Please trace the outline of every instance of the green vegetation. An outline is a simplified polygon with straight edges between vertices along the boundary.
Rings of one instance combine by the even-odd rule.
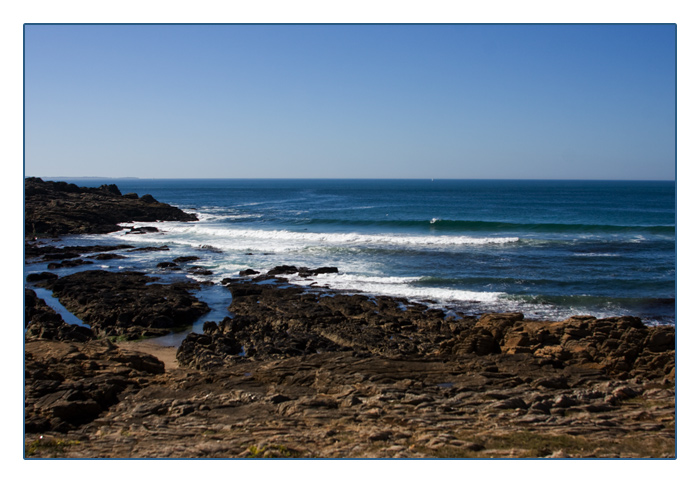
[[[51,457],[57,457],[63,454],[67,446],[80,445],[80,441],[49,438],[44,438],[40,436],[38,439],[29,443],[25,443],[25,456],[29,457],[33,456],[42,457],[46,456]]]
[[[579,455],[592,454],[600,445],[601,441],[592,440],[579,436],[543,434],[527,431],[518,431],[502,435],[496,436],[489,440],[487,448],[501,450],[510,450],[512,449],[521,450],[521,457],[541,457],[548,456],[558,451],[562,451],[567,454],[574,454]]]
[[[264,445],[260,447],[253,445],[248,448],[249,455],[245,456],[248,458],[296,458],[301,456],[301,452],[287,447],[283,445]]]
[[[471,441],[483,445],[484,450],[478,451],[452,446],[434,449],[424,447],[416,448],[429,457],[444,458],[540,458],[550,456],[557,457],[557,453],[561,452],[562,456],[607,458],[616,457],[666,458],[675,456],[675,442],[673,438],[656,437],[652,438],[640,438],[636,436],[623,437],[618,439],[598,439],[593,435],[589,437],[560,434],[545,434],[529,431],[517,431],[499,435],[462,438],[466,441]]]

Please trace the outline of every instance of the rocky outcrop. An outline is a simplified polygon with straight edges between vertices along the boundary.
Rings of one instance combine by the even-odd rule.
[[[244,277],[251,277],[255,275],[259,275],[252,280],[254,281],[259,281],[276,279],[283,280],[285,275],[297,275],[303,278],[308,278],[316,276],[320,274],[338,273],[339,271],[337,267],[320,267],[315,269],[311,269],[307,267],[298,267],[291,265],[280,265],[271,269],[264,274],[260,275],[260,272],[252,269],[243,270],[239,272],[239,276]],[[227,284],[236,280],[227,278],[222,281],[222,283]]]
[[[280,275],[288,275],[297,274],[301,277],[312,277],[320,274],[333,273],[338,273],[338,267],[320,267],[316,269],[310,269],[307,267],[299,267],[287,265],[283,265],[281,266],[277,266],[267,272],[267,277],[276,277]]]
[[[77,458],[234,458],[238,457],[373,458],[471,458],[564,457],[607,458],[675,458],[675,328],[668,326],[649,327],[633,317],[596,318],[583,315],[556,322],[527,320],[521,313],[484,314],[476,317],[398,298],[363,295],[291,286],[281,277],[302,272],[297,267],[283,266],[272,275],[243,274],[238,278],[224,280],[232,296],[229,318],[205,323],[201,334],[189,334],[176,352],[180,367],[164,370],[163,363],[145,354],[120,350],[107,340],[60,340],[52,327],[63,322],[30,296],[26,316],[31,325],[42,324],[44,332],[28,330],[25,351],[26,456]],[[52,272],[32,274],[33,283],[51,288],[65,307],[92,323],[98,335],[158,333],[145,325],[161,316],[176,320],[173,309],[197,306],[184,284],[162,285],[144,274],[89,271],[60,278]],[[195,262],[189,259],[173,259],[173,264]]]
[[[130,222],[175,221],[197,221],[196,215],[186,213],[178,208],[156,201],[151,195],[145,195],[140,198],[122,195],[116,185],[104,185],[98,188],[86,188],[63,182],[46,182],[38,178],[25,178],[25,236],[29,238],[70,234],[107,233],[120,230],[119,223]]]
[[[506,354],[526,357],[538,365],[559,368],[575,366],[625,379],[641,375],[662,379],[675,377],[675,329],[669,326],[648,327],[635,317],[596,318],[579,316],[560,322],[528,321],[520,313],[486,314],[478,318],[447,314],[442,310],[396,298],[346,294],[323,290],[310,291],[302,288],[269,283],[261,284],[247,279],[229,280],[227,285],[232,295],[231,310],[233,317],[208,327],[204,335],[190,335],[177,354],[181,363],[199,368],[239,363],[239,353],[252,360],[270,360],[325,352],[350,351],[359,354],[371,354],[391,358],[452,358],[474,354],[478,356]]]
[[[138,272],[111,272],[100,270],[75,273],[64,277],[35,282],[40,286],[50,289],[64,307],[90,326],[99,336],[120,336],[130,339],[152,336],[164,335],[177,328],[182,329],[191,324],[198,318],[209,311],[209,307],[192,295],[189,291],[198,288],[196,284],[181,283],[167,284],[156,283],[158,279]]]
[[[25,289],[25,336],[26,340],[67,340],[84,342],[95,338],[94,334],[90,328],[80,326],[66,323],[61,316],[51,308],[30,289]]]
[[[456,354],[530,354],[542,363],[558,367],[571,366],[580,366],[627,378],[642,374],[648,377],[666,377],[675,373],[675,329],[671,326],[646,326],[637,318],[628,316],[599,319],[589,316],[577,316],[558,322],[523,320],[522,314],[486,314],[480,318],[471,330],[463,332],[443,345],[442,352]]]
[[[229,310],[236,315],[221,322],[202,338],[191,334],[178,355],[185,364],[204,367],[190,351],[206,353],[206,365],[211,364],[210,352],[216,352],[217,345],[209,339],[223,339],[222,347],[240,346],[248,358],[259,360],[277,359],[321,352],[340,351],[382,355],[388,357],[424,357],[438,354],[442,342],[452,337],[456,331],[475,323],[475,319],[449,317],[441,310],[430,309],[426,306],[398,298],[343,294],[329,291],[309,291],[302,288],[269,283],[261,284],[252,279],[225,279],[233,297]],[[221,352],[222,359],[230,359],[231,352]]]
[[[37,341],[25,343],[25,430],[30,433],[49,431],[65,432],[90,422],[112,406],[118,403],[126,394],[133,393],[148,384],[150,376],[164,372],[163,363],[154,357],[134,352],[121,351],[107,340],[82,342]]]

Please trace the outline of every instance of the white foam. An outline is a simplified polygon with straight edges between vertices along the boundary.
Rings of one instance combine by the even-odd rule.
[[[585,257],[617,257],[621,256],[619,254],[611,253],[576,253],[572,255],[574,256]]]
[[[445,288],[425,287],[414,286],[410,283],[418,280],[422,277],[385,277],[350,274],[325,274],[316,276],[313,280],[306,280],[296,277],[289,278],[290,283],[307,286],[313,283],[320,285],[326,285],[332,289],[346,291],[359,291],[372,294],[402,297],[415,300],[429,299],[442,303],[464,303],[468,302],[495,303],[506,293],[498,292],[478,292]]]
[[[231,213],[230,210],[220,210],[222,213],[218,213],[213,210],[212,211],[202,212],[197,212],[196,214],[198,218],[200,223],[206,223],[219,221],[236,220],[260,219],[263,216],[260,214],[241,214]]]
[[[223,245],[230,248],[248,247],[252,241],[263,250],[276,251],[286,248],[297,248],[317,245],[356,247],[449,247],[475,245],[500,245],[518,242],[518,237],[500,237],[442,236],[403,235],[393,234],[378,234],[314,232],[297,232],[286,230],[266,230],[223,227],[212,224],[203,223],[177,224],[173,223],[164,227],[168,232],[196,240],[198,244],[205,238],[211,244],[218,246]]]

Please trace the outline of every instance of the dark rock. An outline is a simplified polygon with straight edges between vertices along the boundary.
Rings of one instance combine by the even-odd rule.
[[[102,260],[100,261],[118,259],[124,259],[128,257],[122,255],[116,254],[106,253],[102,253],[104,254],[100,254],[89,257],[90,258],[97,260]]]
[[[191,295],[187,290],[195,287],[181,284],[173,284],[169,285],[154,283],[157,279],[138,272],[112,272],[98,270],[80,272],[43,283],[58,297],[61,304],[103,336],[124,335],[130,338],[136,338],[142,335],[167,334],[172,328],[187,326],[209,310],[208,306]]]
[[[188,268],[188,272],[194,275],[207,276],[213,275],[214,272],[210,270],[203,267],[196,266]]]
[[[385,430],[387,431],[379,431],[371,433],[368,437],[369,442],[370,441],[386,441],[390,440],[393,434],[392,431],[391,431]]]
[[[542,401],[537,401],[530,406],[530,411],[539,412],[546,414],[550,414],[550,409],[553,407],[548,402]]]
[[[25,243],[25,258],[30,259],[38,258],[42,261],[57,260],[63,260],[77,258],[84,254],[93,253],[103,253],[118,250],[122,250],[135,248],[131,245],[122,244],[113,246],[109,245],[77,246],[57,247],[40,243]]]
[[[430,311],[416,304],[411,312],[407,313],[401,302],[389,298],[373,299],[359,295],[352,296],[336,294],[332,297],[325,297],[320,294],[307,293],[301,288],[256,284],[255,280],[225,279],[221,282],[230,289],[233,301],[229,309],[236,315],[219,323],[219,332],[209,334],[215,339],[229,339],[246,348],[246,358],[263,359],[275,359],[299,355],[348,350],[378,353],[394,356],[401,354],[416,356],[437,349],[438,341],[450,335],[450,327],[439,322],[444,319],[443,311]],[[404,317],[425,317],[426,327],[439,326],[443,332],[433,335],[426,334],[425,346],[421,348],[411,340],[409,327],[415,326]],[[210,346],[211,342],[194,337],[178,358],[184,365],[195,359],[188,352],[203,349],[206,344],[207,364],[216,354]],[[409,323],[402,328],[397,324],[397,331],[392,330],[393,325],[385,323],[395,316],[398,321]],[[293,271],[289,266],[277,267],[276,273]],[[378,302],[382,305],[384,319],[377,314]],[[221,355],[222,361],[232,354],[227,348]],[[230,340],[223,347],[232,345]]]
[[[133,227],[126,233],[129,234],[138,234],[155,233],[159,231],[158,228],[150,226],[144,226],[142,227]]]
[[[581,409],[588,412],[593,413],[605,412],[612,411],[619,409],[618,407],[605,403],[600,403],[598,404],[593,404],[581,406]]]
[[[550,377],[540,378],[531,383],[532,387],[536,388],[540,387],[542,388],[565,389],[569,387],[568,382],[566,378],[562,376],[558,377]]]
[[[300,277],[308,277],[315,276],[321,274],[334,273],[338,273],[337,267],[322,267],[315,269],[310,269],[306,267],[301,267],[297,270]]]
[[[82,265],[93,264],[94,262],[87,260],[77,259],[79,260],[65,260],[59,263],[50,263],[46,266],[49,270],[53,270],[70,267],[74,267]]]
[[[280,265],[282,266],[277,266],[267,272],[266,276],[275,277],[282,275],[289,275],[298,274],[302,277],[308,277],[326,273],[338,273],[337,267],[322,267],[315,269],[310,269],[306,267],[299,267],[288,265]]]
[[[102,407],[93,400],[85,401],[58,401],[52,404],[44,406],[44,409],[50,411],[52,416],[69,423],[73,425],[80,425],[94,420],[102,411]],[[41,401],[38,402],[41,406]]]
[[[177,264],[172,262],[161,262],[157,264],[157,268],[166,269],[177,269],[179,268]]]
[[[138,199],[122,196],[115,185],[104,185],[99,188],[82,188],[63,182],[45,182],[39,178],[25,178],[25,233],[28,238],[69,234],[106,233],[122,230],[118,223],[128,222],[171,221],[196,221],[196,216],[166,204],[158,202],[148,194]]]
[[[121,192],[115,184],[108,184],[110,185],[105,184],[100,186],[99,189],[116,196],[121,196]]]
[[[277,266],[267,272],[267,276],[289,275],[297,273],[299,271],[297,267],[288,265],[283,265],[281,266]]]
[[[272,396],[270,396],[269,401],[274,404],[279,404],[283,402],[289,401],[292,399],[282,394],[276,394]]]
[[[161,246],[145,247],[135,248],[128,251],[132,252],[145,252],[164,251],[168,251],[169,249],[170,248],[166,245]]]
[[[676,349],[675,348],[675,331],[670,327],[655,327],[651,329],[650,328],[648,336],[644,339],[644,346],[653,352],[662,352]]]
[[[214,368],[219,367],[229,362],[235,362],[237,356],[241,353],[242,349],[230,333],[225,333],[215,324],[207,326],[207,334],[200,334],[190,333],[181,344],[176,354],[176,358],[181,365],[203,370],[210,370]]]
[[[320,267],[318,268],[313,270],[314,275],[332,273],[338,273],[339,271],[337,267]]]
[[[559,408],[568,408],[573,406],[577,404],[577,400],[566,394],[561,394],[563,395],[559,395],[554,399],[552,407]]]
[[[35,283],[45,281],[53,281],[58,279],[58,275],[50,272],[42,272],[40,273],[36,273],[27,275],[26,281],[30,283]]]
[[[472,442],[468,442],[464,444],[464,448],[470,451],[478,452],[486,449],[485,446],[479,443]]]
[[[527,409],[528,406],[522,398],[518,397],[515,397],[504,400],[495,403],[491,406],[495,409]]]
[[[261,272],[251,269],[247,269],[239,272],[239,275],[242,276],[247,276],[256,275],[260,273]]]
[[[72,251],[67,251],[65,249],[52,253],[47,253],[43,255],[42,259],[46,261],[51,260],[61,260],[72,259],[80,257],[81,255]]]
[[[216,247],[209,245],[202,245],[197,248],[200,250],[206,251],[214,253],[223,253],[223,250],[220,249]]]

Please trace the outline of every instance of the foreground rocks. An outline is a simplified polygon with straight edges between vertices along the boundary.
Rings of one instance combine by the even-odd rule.
[[[150,382],[149,376],[164,372],[163,363],[154,357],[136,352],[121,351],[107,340],[83,342],[63,341],[29,340],[25,345],[25,432],[32,433],[52,431],[66,432],[88,423],[117,403],[127,394],[137,391]]]
[[[577,369],[560,372],[551,367],[541,367],[520,355],[469,356],[447,360],[397,360],[374,356],[360,357],[349,352],[335,352],[261,362],[243,360],[237,365],[204,371],[181,369],[140,378],[132,373],[139,386],[133,386],[95,419],[73,429],[27,435],[27,447],[32,456],[82,458],[102,457],[179,458],[301,457],[349,458],[498,457],[674,457],[675,413],[673,386],[640,378],[624,381],[602,377],[599,373]],[[567,387],[549,387],[540,381],[555,380],[566,376]]]
[[[231,316],[218,323],[206,322],[203,334],[190,334],[176,352],[181,367],[166,371],[155,359],[122,350],[103,340],[83,342],[47,340],[28,335],[26,355],[27,413],[26,454],[33,457],[206,458],[269,457],[297,458],[405,458],[600,457],[604,458],[675,457],[675,332],[673,327],[646,327],[633,317],[602,318],[576,317],[560,322],[527,321],[521,314],[490,314],[468,317],[400,299],[315,291],[243,278],[227,280],[232,295]]]
[[[63,182],[46,182],[38,178],[25,178],[25,237],[57,236],[68,234],[106,233],[120,231],[119,223],[128,222],[175,221],[193,221],[197,219],[195,215],[186,213],[175,207],[159,202],[149,195],[138,197],[135,193],[122,195],[116,185],[104,185],[98,188],[86,188]]]

